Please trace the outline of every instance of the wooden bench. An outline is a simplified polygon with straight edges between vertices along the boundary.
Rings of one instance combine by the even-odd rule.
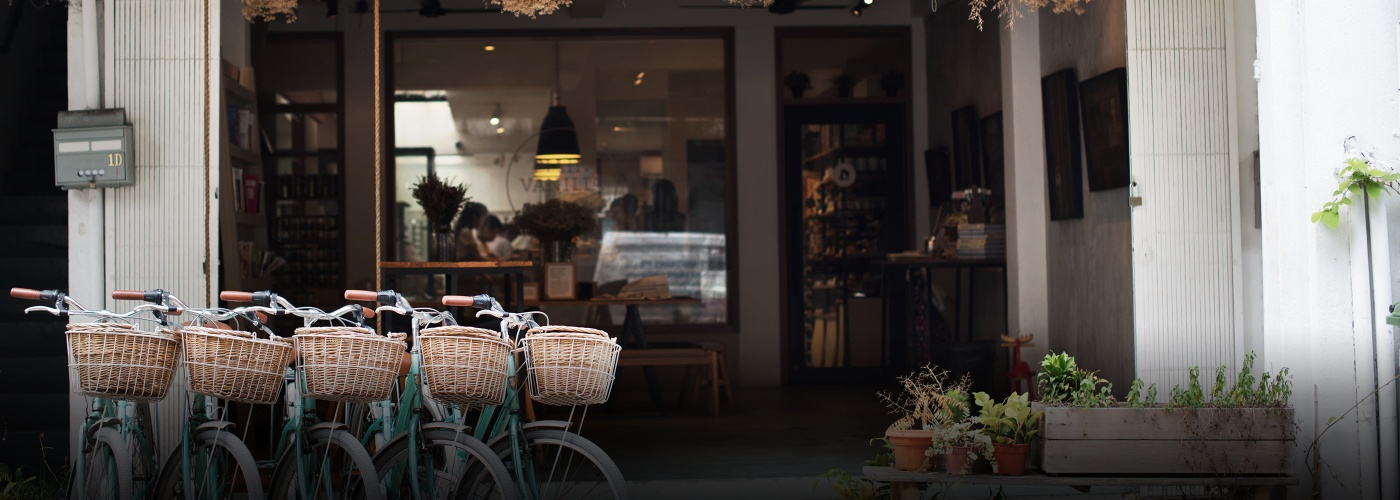
[[[618,367],[637,366],[643,367],[656,366],[689,366],[694,365],[707,366],[710,380],[708,398],[712,416],[719,416],[718,354],[713,350],[709,350],[699,347],[678,347],[674,348],[625,348],[620,352]]]
[[[864,466],[863,470],[864,476],[872,481],[890,483],[891,500],[915,500],[920,498],[920,484],[981,484],[1035,486],[1059,486],[1070,487],[1087,494],[1093,486],[1130,487],[1215,487],[1246,488],[1251,491],[1251,499],[1270,499],[1275,492],[1298,483],[1297,478],[1292,476],[1245,476],[1223,477],[1178,476],[1133,477],[1125,476],[1050,476],[1039,473],[1030,472],[1022,476],[1007,476],[983,474],[958,475],[935,472],[904,471],[889,467]]]

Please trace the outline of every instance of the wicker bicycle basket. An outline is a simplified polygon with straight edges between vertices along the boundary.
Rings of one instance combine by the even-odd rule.
[[[605,332],[591,329],[562,326],[547,326],[531,329],[522,340],[526,356],[531,398],[544,404],[566,406],[605,403],[610,396],[621,346]]]
[[[423,378],[433,399],[472,408],[503,404],[508,375],[508,360],[513,346],[511,342],[502,338],[498,332],[476,328],[456,326],[444,326],[422,330],[418,338],[422,352],[422,366]]]
[[[133,401],[156,401],[164,398],[170,386],[177,360],[179,343],[174,333],[164,329],[157,333],[144,332],[129,324],[106,323],[67,324],[67,341],[73,391],[81,395]]]
[[[284,380],[284,374],[292,355],[291,340],[286,338],[260,339],[248,332],[187,326],[180,330],[184,346],[183,358],[192,392],[232,401],[256,404],[267,404],[276,402]]]
[[[304,394],[308,397],[323,400],[363,403],[386,400],[390,397],[406,345],[401,333],[393,338],[377,335],[365,328],[331,327],[305,327],[295,330],[294,338],[299,357],[298,369],[305,384]]]

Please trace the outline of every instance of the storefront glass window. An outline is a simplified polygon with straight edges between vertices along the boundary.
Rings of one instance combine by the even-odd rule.
[[[392,250],[396,260],[427,260],[429,227],[410,191],[420,177],[430,172],[470,186],[467,195],[502,223],[506,233],[524,204],[560,198],[586,205],[598,220],[599,229],[578,239],[572,257],[581,294],[614,292],[624,283],[652,276],[667,276],[672,295],[701,299],[698,305],[643,307],[643,323],[654,325],[682,325],[678,329],[709,329],[730,323],[732,302],[728,287],[732,274],[727,258],[733,248],[730,123],[727,38],[723,33],[711,36],[645,37],[627,36],[487,39],[452,37],[414,37],[393,39],[393,207],[397,232]],[[577,165],[564,165],[558,181],[537,180],[535,155],[545,117],[556,98],[574,124],[580,155]],[[621,323],[622,307],[566,307],[545,303],[555,322],[594,325]],[[486,244],[498,258],[527,259],[539,257],[520,239],[512,246]]]

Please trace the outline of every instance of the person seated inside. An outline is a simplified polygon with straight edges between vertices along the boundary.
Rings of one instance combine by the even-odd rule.
[[[639,202],[637,196],[630,194],[626,194],[613,200],[606,214],[612,222],[611,230],[620,231],[639,231],[643,229],[643,220],[639,213]]]
[[[483,221],[482,225],[477,231],[478,240],[483,243],[490,254],[497,259],[502,260],[509,259],[513,253],[511,245],[511,240],[506,237],[504,225],[496,215],[487,215]]]
[[[487,208],[482,204],[474,202],[468,202],[463,207],[456,221],[454,229],[456,236],[456,252],[458,261],[474,261],[495,260],[488,249],[482,243],[477,235],[477,230],[488,214]]]
[[[679,211],[679,199],[675,185],[669,179],[660,179],[655,182],[653,189],[653,201],[651,211],[646,215],[645,230],[649,231],[668,232],[684,231],[686,226],[686,216]]]

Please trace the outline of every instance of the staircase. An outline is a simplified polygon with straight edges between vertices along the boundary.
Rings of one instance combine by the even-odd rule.
[[[0,118],[8,122],[0,146],[0,252],[0,364],[0,463],[25,467],[26,475],[41,475],[41,461],[58,473],[67,462],[69,440],[66,350],[63,329],[66,319],[45,315],[24,315],[23,308],[39,304],[11,299],[8,288],[68,289],[67,224],[67,195],[54,186],[52,132],[58,112],[67,108],[66,8],[55,3],[38,9],[27,3],[10,52],[0,57],[0,86],[8,90],[0,98]],[[78,298],[89,305],[99,298]]]

